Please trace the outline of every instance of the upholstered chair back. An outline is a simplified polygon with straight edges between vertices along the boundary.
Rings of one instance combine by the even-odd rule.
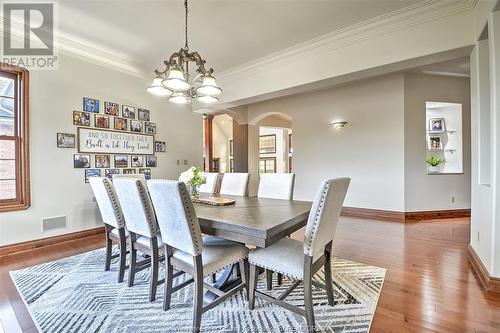
[[[112,182],[108,178],[94,177],[90,177],[89,181],[101,214],[104,223],[112,226],[116,228],[124,228],[125,223],[121,208]]]
[[[219,173],[212,173],[208,172],[210,173],[203,173],[203,176],[206,177],[206,183],[201,185],[199,189],[200,194],[201,193],[208,193],[212,194],[216,193],[217,184],[219,176]]]
[[[113,174],[112,178],[113,180],[121,178],[136,179],[142,180],[146,181],[145,176],[144,174]]]
[[[325,180],[322,184],[313,202],[309,216],[304,237],[304,253],[312,258],[316,254],[323,251],[326,244],[333,240],[341,211],[350,181],[350,178],[337,178],[335,179]]]
[[[294,183],[295,175],[292,173],[266,173],[260,175],[259,187],[257,196],[261,198],[281,199],[286,200],[292,200],[293,196]]]
[[[193,204],[185,183],[177,181],[167,180],[149,180],[147,184],[158,220],[163,242],[177,249],[195,256],[201,253],[202,245],[202,239],[200,227]]]
[[[225,173],[223,176],[221,185],[220,194],[223,195],[230,195],[243,196],[247,195],[249,177],[249,173]]]
[[[125,220],[126,226],[128,230],[134,233],[151,238],[155,237],[158,233],[158,227],[157,222],[146,186],[145,182],[141,180],[130,178],[119,178],[114,180],[114,184],[115,188]]]

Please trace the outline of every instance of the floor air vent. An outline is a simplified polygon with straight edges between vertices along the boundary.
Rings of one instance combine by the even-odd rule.
[[[67,227],[67,221],[66,216],[57,216],[59,217],[54,217],[46,218],[42,219],[42,230],[43,232],[58,229],[63,229]]]

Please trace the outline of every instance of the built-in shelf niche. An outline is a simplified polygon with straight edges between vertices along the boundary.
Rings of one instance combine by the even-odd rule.
[[[436,169],[430,168],[427,164],[427,174],[431,175],[450,174],[459,174],[463,172],[463,153],[462,130],[462,105],[457,103],[427,101],[426,106],[426,156],[432,156],[446,160]]]

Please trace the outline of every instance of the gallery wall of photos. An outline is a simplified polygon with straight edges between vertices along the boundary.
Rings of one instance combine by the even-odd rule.
[[[78,127],[91,128],[102,130],[125,132],[150,135],[156,135],[156,123],[152,122],[149,110],[128,105],[120,105],[116,103],[105,100],[102,109],[99,100],[83,96],[82,111],[73,111],[73,125]],[[78,153],[73,154],[73,167],[79,169],[83,169],[83,178],[87,184],[89,177],[98,176],[105,176],[111,179],[114,174],[134,174],[139,173],[144,174],[146,179],[151,179],[151,168],[157,167],[157,155],[134,155],[112,154],[98,154]],[[76,137],[75,133],[57,133],[57,148],[76,148]],[[166,153],[166,143],[163,141],[154,141],[154,153]]]

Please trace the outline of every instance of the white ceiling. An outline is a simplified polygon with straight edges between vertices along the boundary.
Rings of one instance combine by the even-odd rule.
[[[214,68],[217,73],[323,35],[423,1],[424,0],[190,0],[189,37],[190,49],[198,51],[207,61],[207,66]],[[61,34],[97,49],[105,51],[132,64],[145,74],[163,66],[163,60],[172,52],[184,45],[184,14],[183,0],[62,0],[59,3],[59,27]]]

